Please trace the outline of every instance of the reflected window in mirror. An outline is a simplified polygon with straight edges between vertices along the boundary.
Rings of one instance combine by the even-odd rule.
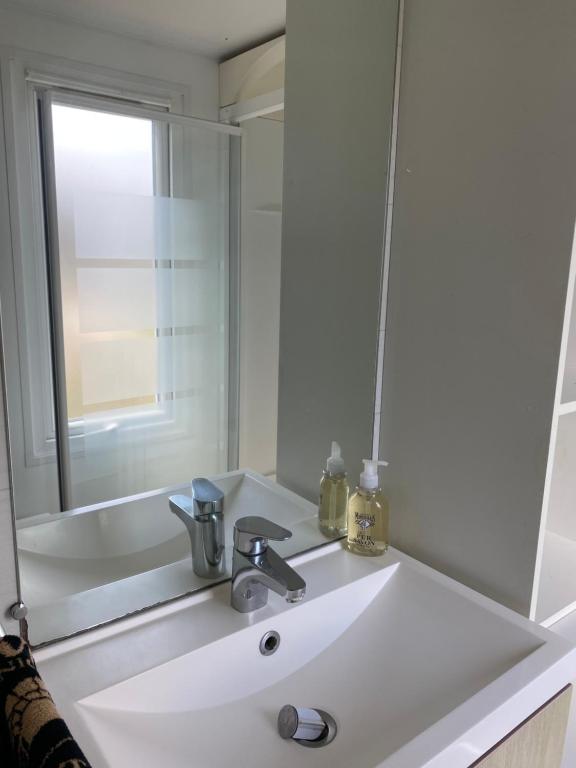
[[[184,128],[123,114],[120,106],[110,112],[54,101],[42,115],[45,185],[45,209],[55,220],[48,255],[61,508],[67,510],[184,482],[195,474],[215,474],[228,468],[227,394],[228,390],[228,219],[227,138],[198,128]]]

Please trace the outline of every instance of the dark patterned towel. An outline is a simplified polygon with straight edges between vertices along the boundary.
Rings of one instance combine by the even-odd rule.
[[[89,764],[58,712],[38,672],[27,644],[18,637],[6,636],[0,642],[0,767],[5,768],[90,768]]]

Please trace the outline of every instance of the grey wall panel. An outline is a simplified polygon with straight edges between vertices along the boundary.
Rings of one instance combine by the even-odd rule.
[[[243,122],[242,153],[242,252],[240,282],[240,340],[239,467],[247,466],[266,474],[275,473],[277,436],[279,312],[281,253],[281,220],[283,123],[274,119],[259,118]]]
[[[397,169],[383,391],[381,451],[392,463],[387,473],[392,507],[392,540],[399,548],[521,612],[529,612],[576,204],[576,6],[571,0],[406,0]]]
[[[317,497],[319,476],[333,439],[340,441],[351,472],[357,477],[360,459],[371,454],[379,303],[394,72],[397,16],[397,0],[288,0],[285,111],[284,195],[277,477],[281,483],[310,499]]]

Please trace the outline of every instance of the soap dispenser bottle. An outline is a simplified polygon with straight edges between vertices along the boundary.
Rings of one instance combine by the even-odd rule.
[[[319,528],[328,537],[335,538],[346,534],[346,524],[349,489],[347,475],[339,444],[333,440],[331,447],[331,456],[327,459],[326,468],[323,472],[320,484],[319,507]]]
[[[379,486],[378,479],[378,465],[387,466],[387,462],[374,460],[363,460],[364,470],[360,476],[360,482],[349,501],[347,517],[348,524],[347,549],[356,554],[372,556],[381,555],[387,550],[389,541],[389,505]]]

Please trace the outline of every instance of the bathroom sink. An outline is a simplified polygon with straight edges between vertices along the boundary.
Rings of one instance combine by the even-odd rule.
[[[139,672],[121,664],[98,681],[91,679],[73,694],[76,702],[69,714],[95,768],[108,768],[124,765],[208,768],[308,766],[353,768],[465,768],[576,675],[575,651],[569,643],[398,552],[391,551],[382,558],[358,558],[346,552],[337,543],[292,561],[309,585],[306,601],[293,607],[274,596],[267,607],[251,616],[236,613],[229,606],[229,584],[216,587],[199,603],[174,611],[152,630],[156,643],[172,644],[172,649],[155,650]],[[284,704],[324,709],[335,718],[339,730],[332,744],[311,750],[279,737],[276,724],[278,712]],[[281,641],[272,655],[262,655],[259,642],[268,631],[277,631]],[[48,663],[44,672],[57,688],[65,667]],[[184,621],[182,610],[189,611],[189,629],[170,635],[170,621]],[[134,641],[152,649],[145,627],[139,626]]]

